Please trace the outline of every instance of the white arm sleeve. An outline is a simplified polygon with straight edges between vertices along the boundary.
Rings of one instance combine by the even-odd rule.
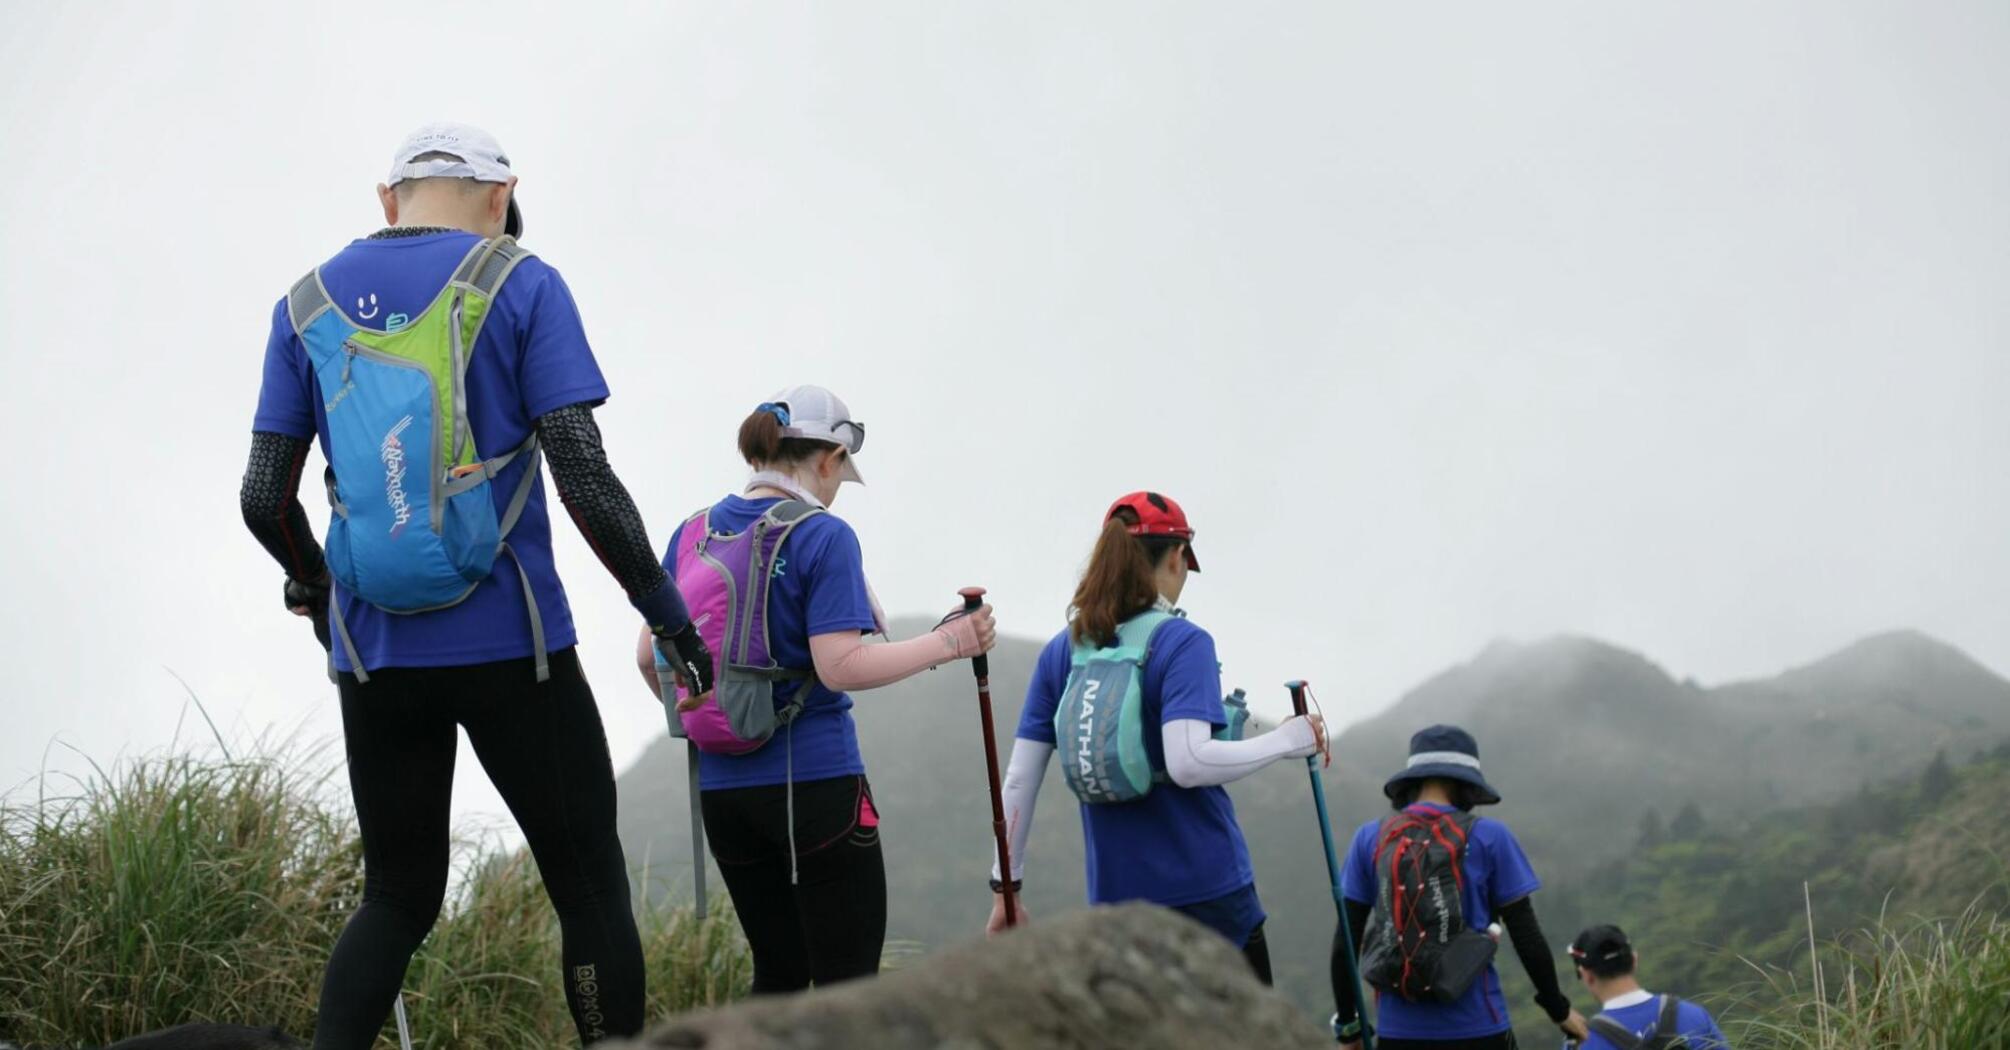
[[[1318,750],[1311,725],[1305,718],[1293,718],[1269,733],[1244,741],[1220,741],[1212,738],[1213,727],[1206,720],[1182,719],[1163,724],[1162,734],[1168,777],[1180,787],[1218,786],[1241,779],[1280,759],[1309,757]]]
[[[1037,797],[1048,761],[1056,745],[1016,737],[1003,782],[1003,802],[1014,880],[1023,878],[1027,846]],[[991,867],[991,878],[1003,880],[994,854]]]

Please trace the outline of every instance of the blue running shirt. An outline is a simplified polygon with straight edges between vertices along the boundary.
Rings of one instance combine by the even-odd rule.
[[[610,395],[590,348],[575,304],[559,272],[533,255],[519,264],[500,290],[469,359],[466,390],[471,429],[481,457],[500,455],[523,443],[538,417],[571,404],[603,402]],[[499,557],[495,570],[464,602],[444,610],[397,616],[350,598],[338,585],[334,595],[365,668],[466,665],[531,656],[533,647],[523,588],[514,566]],[[479,237],[464,231],[353,242],[321,267],[322,280],[335,303],[357,324],[387,330],[419,315],[432,303]],[[253,430],[321,441],[325,456],[328,438],[323,396],[282,298],[274,309]],[[508,541],[528,576],[541,613],[547,648],[553,652],[576,644],[576,630],[554,563],[544,485],[536,485]],[[491,485],[499,516],[528,465],[521,459],[504,470]],[[337,645],[333,654],[337,670],[354,671],[344,647]],[[311,513],[322,486],[312,481],[302,496]]]
[[[1427,1040],[1456,1040],[1478,1038],[1507,1031],[1511,1026],[1497,971],[1492,965],[1458,1003],[1415,1003],[1391,994],[1375,991],[1377,1033],[1393,1038]],[[1473,824],[1464,861],[1463,911],[1468,925],[1477,930],[1487,928],[1502,907],[1534,893],[1541,885],[1517,840],[1503,823],[1482,817]],[[1379,819],[1363,825],[1353,837],[1343,867],[1343,892],[1347,900],[1373,905],[1378,897],[1380,875],[1373,862],[1381,824]],[[1448,813],[1453,808],[1426,804],[1429,808]]]
[[[779,665],[790,668],[813,669],[809,640],[814,635],[847,631],[872,632],[876,623],[863,572],[861,547],[853,528],[831,513],[809,516],[792,530],[779,550],[777,574],[771,582],[768,605],[770,654]],[[865,773],[848,696],[815,681],[796,720],[759,749],[740,756],[700,752],[700,788],[704,790],[783,784],[789,777],[789,748],[793,747],[793,780],[801,782]],[[710,509],[710,527],[717,532],[742,532],[781,500],[728,495]],[[675,579],[677,552],[684,524],[672,534],[664,558],[664,567]],[[800,686],[800,682],[776,683],[778,704]]]
[[[1088,901],[1093,904],[1143,900],[1171,907],[1223,898],[1253,884],[1253,867],[1228,794],[1219,786],[1188,788],[1161,782],[1142,798],[1131,802],[1080,806],[1086,848]],[[1222,691],[1214,641],[1206,631],[1186,619],[1168,619],[1156,632],[1144,667],[1143,708],[1146,726],[1156,728],[1173,721],[1192,719],[1223,725]],[[1030,683],[1017,737],[1055,745],[1054,717],[1071,669],[1072,638],[1065,629],[1042,650]],[[1161,733],[1147,730],[1143,738],[1153,769],[1165,769]]]

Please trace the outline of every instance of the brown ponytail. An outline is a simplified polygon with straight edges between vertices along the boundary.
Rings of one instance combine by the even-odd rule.
[[[1128,524],[1136,520],[1127,509],[1121,509],[1105,523],[1070,605],[1070,633],[1076,644],[1114,645],[1118,625],[1151,607],[1158,597],[1154,575],[1158,562],[1185,541],[1165,536],[1137,537],[1128,532]]]
[[[808,439],[784,436],[779,418],[772,412],[763,408],[756,410],[743,421],[738,434],[739,451],[750,466],[786,466],[800,462],[833,447],[830,443]]]

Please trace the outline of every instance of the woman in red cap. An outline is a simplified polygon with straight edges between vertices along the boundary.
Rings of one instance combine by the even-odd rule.
[[[1090,903],[1145,900],[1178,910],[1218,931],[1243,950],[1259,978],[1270,981],[1269,961],[1250,857],[1224,785],[1281,759],[1306,757],[1325,750],[1324,726],[1317,716],[1291,719],[1272,732],[1246,741],[1215,738],[1227,723],[1214,640],[1175,607],[1190,573],[1200,569],[1191,545],[1194,533],[1178,503],[1155,492],[1135,492],[1112,504],[1070,606],[1070,623],[1045,648],[1037,661],[1004,783],[1006,819],[1012,836],[1013,884],[1020,884],[1036,797],[1050,755],[1065,738],[1064,777],[1082,802]],[[991,931],[1004,927],[1002,873],[993,868]]]

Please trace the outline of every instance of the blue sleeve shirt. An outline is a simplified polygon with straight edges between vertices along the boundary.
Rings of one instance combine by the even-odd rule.
[[[1707,1010],[1695,1004],[1684,1001],[1678,1005],[1677,1025],[1681,1034],[1686,1037],[1691,1050],[1731,1050],[1731,1045]],[[1658,1021],[1661,1007],[1658,997],[1634,1005],[1606,1011],[1605,1016],[1611,1017],[1636,1035],[1641,1035]],[[1594,1031],[1583,1044],[1581,1050],[1618,1050],[1617,1046]]]
[[[569,290],[556,270],[533,255],[520,263],[501,289],[469,357],[466,388],[470,427],[480,456],[500,455],[524,442],[538,417],[571,404],[599,404],[609,396]],[[338,586],[334,595],[365,668],[461,665],[527,657],[532,651],[529,614],[516,570],[500,557],[495,571],[458,605],[424,614],[393,615],[351,598]],[[319,268],[334,304],[360,327],[394,331],[430,306],[478,238],[472,233],[448,232],[424,236],[355,241]],[[282,299],[273,312],[253,429],[307,439],[318,437],[326,455],[328,438],[323,396]],[[544,485],[537,482],[508,542],[532,586],[550,651],[576,645],[576,631],[554,561]],[[491,485],[500,516],[528,464],[513,462]],[[355,670],[339,644],[333,654],[337,670]]]
[[[801,521],[783,542],[769,592],[768,627],[771,656],[783,667],[814,670],[809,639],[816,635],[848,631],[871,632],[876,625],[863,571],[861,545],[852,527],[831,513],[822,513]],[[790,777],[801,782],[865,773],[848,696],[814,680],[798,718],[765,746],[743,755],[700,753],[700,787],[705,790],[784,784]],[[713,531],[741,532],[780,500],[729,495],[711,508],[709,523]],[[671,537],[664,559],[664,567],[675,579],[676,554],[686,522]],[[784,703],[800,682],[776,683],[777,704]]]
[[[1377,1032],[1395,1039],[1452,1040],[1480,1038],[1508,1030],[1511,1026],[1497,971],[1492,965],[1460,1001],[1447,1004],[1414,1002],[1376,991]],[[1482,817],[1474,821],[1464,861],[1464,890],[1462,904],[1468,926],[1484,930],[1503,906],[1529,896],[1541,886],[1516,838],[1503,823]],[[1343,893],[1348,900],[1373,905],[1377,902],[1381,872],[1374,862],[1381,824],[1380,819],[1363,824],[1351,841],[1342,871]],[[1450,807],[1430,806],[1440,812],[1452,812]]]
[[[1156,784],[1148,795],[1129,803],[1080,805],[1086,849],[1088,901],[1094,903],[1146,900],[1173,908],[1226,896],[1254,883],[1253,867],[1228,794],[1219,786],[1184,788],[1168,782]],[[1161,726],[1174,720],[1195,719],[1223,725],[1222,692],[1214,642],[1206,631],[1184,619],[1171,619],[1156,631],[1145,663],[1142,690],[1145,721],[1144,746],[1154,769],[1165,769]],[[1072,640],[1065,630],[1043,648],[1030,683],[1017,737],[1054,745],[1056,738],[1053,720],[1071,669]]]

